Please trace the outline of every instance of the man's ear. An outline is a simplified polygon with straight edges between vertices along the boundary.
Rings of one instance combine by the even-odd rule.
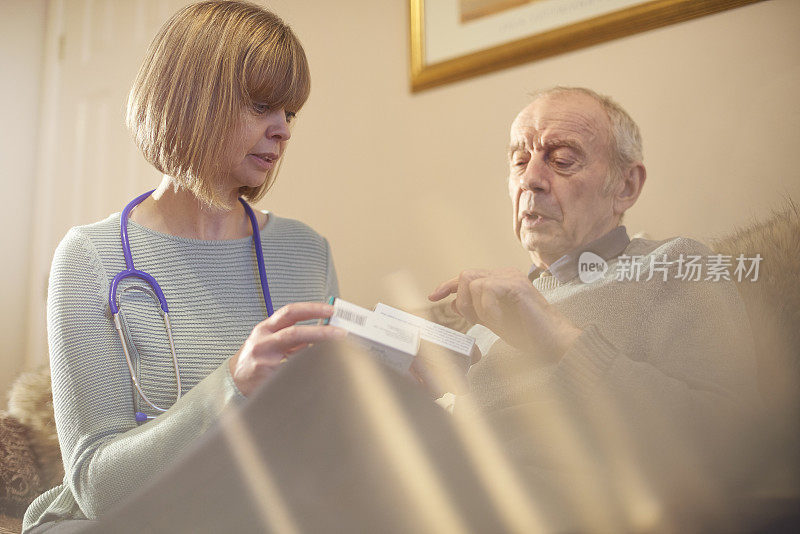
[[[626,211],[637,201],[646,180],[646,170],[643,164],[639,162],[628,167],[627,170],[620,178],[614,189],[614,196],[613,200],[614,206],[614,213],[621,216]]]

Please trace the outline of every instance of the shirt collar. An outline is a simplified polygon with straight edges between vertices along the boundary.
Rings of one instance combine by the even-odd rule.
[[[532,281],[541,276],[553,275],[559,282],[565,283],[578,276],[578,263],[580,255],[584,252],[588,251],[598,255],[607,261],[620,255],[631,242],[625,226],[618,226],[603,236],[564,255],[549,266],[548,270],[542,270],[533,265],[527,277]]]

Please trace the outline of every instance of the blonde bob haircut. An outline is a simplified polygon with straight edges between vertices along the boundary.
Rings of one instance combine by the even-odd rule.
[[[200,201],[212,206],[230,209],[226,199],[220,198],[215,181],[226,169],[226,154],[231,141],[239,135],[238,127],[243,111],[255,112],[257,104],[297,113],[307,99],[310,91],[310,74],[303,47],[290,28],[276,15],[254,4],[236,1],[205,1],[185,7],[168,20],[151,43],[128,97],[126,124],[146,159],[161,172],[176,179],[179,186],[191,190]],[[242,187],[239,194],[252,203],[260,199],[274,183],[274,168],[260,187]]]

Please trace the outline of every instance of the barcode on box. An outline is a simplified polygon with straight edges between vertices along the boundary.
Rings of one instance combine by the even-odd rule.
[[[336,317],[344,321],[352,322],[361,326],[365,325],[367,320],[367,316],[356,313],[350,310],[338,309],[336,312]]]

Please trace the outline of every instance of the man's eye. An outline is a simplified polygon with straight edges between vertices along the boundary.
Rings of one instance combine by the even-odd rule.
[[[568,158],[560,157],[550,158],[550,163],[553,168],[558,171],[566,171],[570,169],[575,166],[575,160]]]

